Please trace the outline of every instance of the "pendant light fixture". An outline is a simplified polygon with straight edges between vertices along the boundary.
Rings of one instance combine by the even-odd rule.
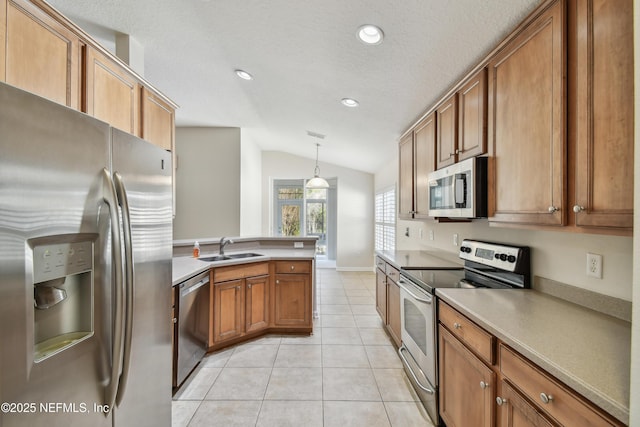
[[[320,177],[320,171],[318,163],[318,152],[320,144],[316,143],[316,163],[314,171],[314,177],[307,182],[305,186],[307,188],[329,188],[329,184],[324,178]]]

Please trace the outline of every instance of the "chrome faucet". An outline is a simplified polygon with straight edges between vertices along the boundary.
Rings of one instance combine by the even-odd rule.
[[[224,256],[224,249],[226,245],[230,243],[234,243],[235,242],[231,239],[224,237],[223,236],[220,240],[219,245],[219,254],[220,256]]]

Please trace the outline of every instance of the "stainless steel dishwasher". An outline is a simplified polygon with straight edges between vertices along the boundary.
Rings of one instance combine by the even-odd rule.
[[[200,361],[206,352],[209,332],[210,288],[209,271],[195,276],[179,284],[178,299],[177,358],[174,382],[174,386],[179,386],[186,378]]]

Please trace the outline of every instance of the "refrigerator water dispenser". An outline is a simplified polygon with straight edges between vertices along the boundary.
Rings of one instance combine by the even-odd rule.
[[[39,362],[60,352],[90,337],[93,333],[93,241],[70,241],[71,236],[59,236],[66,243],[45,243],[34,245],[33,250],[34,343],[34,361]],[[55,237],[43,239],[48,242],[55,241]]]

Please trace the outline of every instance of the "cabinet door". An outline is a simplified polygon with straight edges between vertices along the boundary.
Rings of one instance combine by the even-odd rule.
[[[437,170],[457,162],[457,133],[458,129],[457,108],[457,94],[454,94],[440,105],[436,110],[437,132],[436,154]]]
[[[139,120],[139,85],[135,77],[114,61],[92,47],[88,47],[86,57],[86,113],[106,122],[112,126],[140,137]]]
[[[268,311],[269,303],[269,275],[249,278],[245,279],[246,284],[245,299],[245,331],[250,332],[263,329],[268,327],[269,321]]]
[[[174,151],[175,125],[175,111],[172,107],[159,97],[146,88],[142,88],[141,113],[141,129],[142,127],[141,137],[150,142],[166,150],[170,151]]]
[[[500,396],[497,400],[498,406],[498,422],[501,427],[554,427],[554,425],[548,420],[531,404],[525,399],[513,388],[504,379],[500,384]]]
[[[387,324],[387,287],[386,283],[387,279],[385,273],[378,269],[376,269],[376,309],[380,316],[384,324]]]
[[[389,332],[397,346],[401,346],[401,323],[400,290],[399,286],[393,280],[387,279],[387,293],[388,297],[387,304],[387,323],[389,327]]]
[[[486,68],[484,68],[472,77],[458,92],[459,111],[458,116],[458,161],[480,155],[486,153],[487,149],[486,135],[487,127],[487,75]]]
[[[243,323],[242,319],[244,318],[243,306],[243,279],[214,284],[214,343],[240,336],[243,332]]]
[[[435,170],[436,125],[435,113],[432,113],[417,125],[414,131],[415,157],[415,204],[414,208],[415,214],[415,218],[428,218],[429,200],[429,190],[428,175]]]
[[[75,109],[80,109],[80,81],[81,57],[79,37],[31,3],[24,0],[8,0],[6,4],[6,20],[0,24],[0,30],[5,30],[2,38],[6,37],[0,51],[2,60],[0,78],[10,84]],[[4,15],[5,11],[1,11],[0,15]]]
[[[413,133],[409,132],[399,143],[399,190],[398,217],[402,219],[409,219],[413,218],[414,204],[414,154]]]
[[[439,326],[439,367],[440,389],[439,397],[440,415],[448,427],[465,427],[469,426],[490,427],[494,425],[494,391],[496,382],[494,372],[489,368],[443,327]]]
[[[556,1],[521,33],[508,43],[505,47],[489,64],[489,141],[492,154],[489,171],[489,221],[552,225],[564,225],[566,216],[566,171],[565,98],[566,94],[565,75],[566,62],[564,44],[565,23],[564,18],[564,1]]]
[[[576,214],[575,219],[578,226],[611,227],[632,229],[633,223],[633,165],[634,128],[633,33],[633,0],[575,0],[575,8],[576,96],[575,134],[576,141],[575,164]]]
[[[306,274],[275,274],[275,301],[274,324],[277,326],[298,326],[311,327],[311,320],[310,294],[311,288],[310,277]]]

